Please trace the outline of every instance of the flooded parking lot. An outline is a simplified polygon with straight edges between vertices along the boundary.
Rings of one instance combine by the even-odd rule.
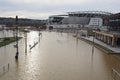
[[[16,62],[15,57],[16,49],[12,46],[16,43],[13,43],[4,47],[1,47],[0,50],[0,80],[115,80],[120,80],[119,76],[120,70],[120,56],[118,55],[110,55],[106,54],[95,48],[93,55],[92,52],[92,45],[90,45],[85,42],[78,39],[74,38],[72,33],[62,33],[56,32],[42,31],[42,36],[38,37],[39,32],[37,31],[29,31],[31,32],[27,33],[27,55],[25,52],[25,41],[24,34],[22,33],[18,34],[24,37],[19,41],[19,58]],[[38,40],[39,42],[34,48],[30,50],[30,45],[34,45],[35,41],[36,43]],[[5,66],[6,73],[5,71],[4,73],[3,66],[7,64],[9,64],[9,68],[8,70]],[[12,36],[12,32],[10,31],[11,34]],[[39,40],[40,37],[40,42]]]

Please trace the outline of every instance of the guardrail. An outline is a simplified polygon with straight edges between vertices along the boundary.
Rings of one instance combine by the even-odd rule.
[[[33,46],[30,46],[30,50],[35,47],[38,43],[37,41],[36,44],[35,42]]]
[[[120,73],[114,69],[112,67],[112,76],[114,80],[120,80]]]
[[[5,74],[5,73],[9,71],[10,65],[8,62],[7,64],[0,66],[0,77]]]

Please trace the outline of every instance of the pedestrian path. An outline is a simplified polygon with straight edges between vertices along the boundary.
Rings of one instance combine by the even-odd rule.
[[[114,47],[107,44],[98,40],[95,38],[94,39],[94,43],[98,44],[107,48],[112,51],[114,52],[112,53],[120,54],[120,47]],[[88,40],[92,42],[93,42],[93,37],[84,37],[80,36],[80,38]]]

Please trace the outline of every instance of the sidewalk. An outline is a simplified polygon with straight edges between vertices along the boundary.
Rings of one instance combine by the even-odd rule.
[[[104,43],[105,42],[102,42],[94,38],[94,43],[95,47],[99,48],[100,49],[106,53],[111,54],[113,54],[120,55],[120,47],[113,47]],[[80,36],[79,39],[80,39],[87,42],[91,44],[93,44],[93,37],[84,37]]]

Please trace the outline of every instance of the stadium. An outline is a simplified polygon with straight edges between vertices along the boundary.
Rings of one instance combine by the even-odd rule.
[[[49,26],[53,26],[53,28],[75,28],[88,27],[97,28],[95,27],[100,28],[102,28],[100,27],[104,25],[103,22],[104,24],[103,18],[108,17],[112,14],[112,13],[101,11],[77,11],[79,12],[75,11],[77,12],[68,12],[67,15],[60,15],[50,16],[48,20],[48,22]]]

